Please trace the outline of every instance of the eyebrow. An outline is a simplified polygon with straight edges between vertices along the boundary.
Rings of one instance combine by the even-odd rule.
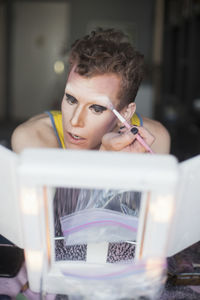
[[[93,104],[90,106],[100,107],[102,110],[103,111],[107,110],[107,107],[97,104]]]
[[[105,111],[106,109],[107,111],[107,107],[104,106],[100,104],[94,103],[90,105],[93,106],[97,106],[103,108],[101,109]],[[77,98],[66,92],[65,91],[65,95],[70,98],[72,98],[77,101],[78,101]]]
[[[76,100],[78,100],[73,96],[71,95],[66,92],[65,95],[70,98],[72,98]]]

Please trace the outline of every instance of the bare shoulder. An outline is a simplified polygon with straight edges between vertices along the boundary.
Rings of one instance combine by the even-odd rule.
[[[41,114],[31,118],[25,122],[19,125],[13,132],[11,139],[11,145],[13,150],[18,153],[20,152],[25,148],[32,147],[30,148],[38,147],[42,147],[53,148],[58,147],[58,143],[49,117],[47,114]]]
[[[171,142],[169,133],[165,127],[159,122],[145,117],[143,117],[143,121],[144,125],[145,128],[150,131],[150,132],[155,138],[155,140],[153,144],[152,145],[152,149],[156,152],[154,153],[169,154],[170,150],[170,144]]]

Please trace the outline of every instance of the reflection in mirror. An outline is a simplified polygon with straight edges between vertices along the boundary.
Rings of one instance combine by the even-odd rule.
[[[138,224],[138,218],[140,209],[141,193],[128,190],[89,189],[67,188],[57,188],[53,202],[55,239],[55,261],[61,261],[65,260],[70,261],[86,261],[89,245],[94,244],[105,243],[106,251],[106,257],[105,262],[109,263],[124,262],[132,262],[135,256],[136,240]]]

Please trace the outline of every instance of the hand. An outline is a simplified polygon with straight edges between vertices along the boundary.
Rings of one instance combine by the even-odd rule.
[[[155,139],[153,135],[146,129],[143,127],[134,127],[136,126],[132,127],[138,129],[138,133],[134,134],[130,130],[124,129],[117,133],[115,132],[111,132],[104,135],[102,139],[102,143],[100,149],[100,151],[120,151],[138,153],[143,153],[148,151],[140,144],[136,138],[136,135],[139,134],[150,147],[153,143]]]

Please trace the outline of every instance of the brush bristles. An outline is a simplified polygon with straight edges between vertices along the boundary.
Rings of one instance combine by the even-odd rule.
[[[113,108],[112,110],[113,112],[122,123],[125,123],[126,121],[122,115],[115,109]]]

